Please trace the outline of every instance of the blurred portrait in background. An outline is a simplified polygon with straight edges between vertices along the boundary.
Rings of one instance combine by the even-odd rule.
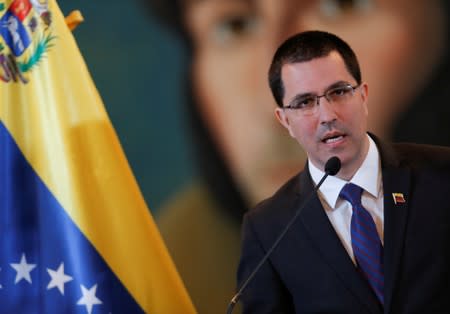
[[[449,71],[448,48],[449,15],[447,0],[423,0],[322,0],[308,1],[286,0],[144,0],[154,16],[181,38],[189,53],[190,63],[186,65],[186,94],[188,98],[185,115],[189,122],[193,148],[198,165],[198,178],[172,198],[158,213],[157,222],[169,250],[199,313],[216,313],[224,310],[236,287],[235,275],[240,251],[240,225],[242,216],[245,211],[273,193],[286,181],[304,167],[306,156],[293,139],[286,135],[274,116],[275,103],[270,93],[266,75],[276,47],[289,36],[305,30],[321,30],[335,33],[353,47],[360,60],[363,80],[370,84],[369,129],[383,139],[443,145],[450,145]]]

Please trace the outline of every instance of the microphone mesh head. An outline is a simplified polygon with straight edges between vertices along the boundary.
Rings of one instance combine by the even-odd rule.
[[[326,173],[333,176],[337,174],[339,171],[341,167],[341,162],[339,158],[335,156],[333,156],[326,162],[325,167],[325,173]]]

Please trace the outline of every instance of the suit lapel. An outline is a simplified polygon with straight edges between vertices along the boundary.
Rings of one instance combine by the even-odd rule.
[[[380,306],[376,298],[368,284],[357,271],[352,261],[337,235],[326,214],[316,194],[300,215],[300,219],[315,246],[328,264],[333,269],[344,285],[360,302],[366,306],[371,313],[380,313]],[[311,193],[313,184],[307,168],[303,171],[300,177],[300,200],[304,201],[307,196]]]
[[[403,251],[408,209],[410,196],[411,176],[410,169],[399,167],[399,162],[393,152],[392,148],[383,143],[377,143],[380,149],[383,164],[382,168],[384,199],[384,265],[385,287],[385,313],[389,313],[399,269]],[[401,198],[396,203],[394,200],[394,193],[401,193],[404,199],[404,203]]]

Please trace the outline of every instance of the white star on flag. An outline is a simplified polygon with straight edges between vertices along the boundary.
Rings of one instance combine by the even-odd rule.
[[[2,285],[0,283],[0,289],[2,289]],[[1,272],[1,267],[0,270]]]
[[[89,290],[83,285],[79,285],[81,286],[82,293],[83,295],[77,303],[79,305],[85,305],[88,312],[88,314],[91,314],[92,312],[93,305],[100,304],[102,304],[102,301],[100,300],[95,296],[97,288],[97,284],[93,285]]]
[[[25,253],[23,253],[19,264],[15,263],[10,263],[11,267],[15,269],[17,272],[15,280],[15,284],[16,284],[23,279],[27,280],[31,285],[32,281],[31,278],[30,273],[36,266],[36,264],[28,264],[26,260]]]
[[[47,290],[51,289],[52,288],[57,287],[61,294],[64,295],[64,287],[65,283],[66,283],[73,280],[73,277],[69,276],[68,275],[64,273],[64,263],[61,263],[59,267],[56,271],[51,269],[47,268],[47,270],[51,278],[51,280],[47,286]]]

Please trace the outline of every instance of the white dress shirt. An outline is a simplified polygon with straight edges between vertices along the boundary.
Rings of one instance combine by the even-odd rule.
[[[382,243],[384,243],[384,227],[383,194],[381,164],[378,150],[373,140],[368,135],[369,141],[369,149],[366,157],[361,166],[349,182],[355,184],[364,189],[363,190],[361,201],[364,208],[370,213],[373,218]],[[350,228],[352,212],[352,207],[349,202],[339,197],[339,194],[344,185],[348,182],[337,177],[333,176],[329,176],[323,183],[318,192],[319,198],[326,213],[337,234],[352,260],[355,264],[355,260],[351,243],[351,237]],[[325,173],[316,167],[309,161],[309,170],[313,180],[316,185]]]

